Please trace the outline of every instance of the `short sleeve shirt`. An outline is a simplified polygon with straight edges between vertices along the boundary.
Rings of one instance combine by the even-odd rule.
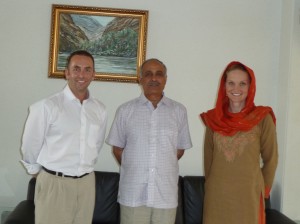
[[[120,106],[117,111],[116,115],[106,142],[111,145],[123,148],[122,159],[120,174],[119,202],[124,205],[134,207],[145,205],[146,206],[158,208],[174,208],[177,206],[178,194],[178,179],[179,171],[177,153],[177,149],[187,149],[192,147],[187,118],[186,108],[181,104],[164,96],[155,109],[151,103],[143,94],[138,98],[134,99]]]

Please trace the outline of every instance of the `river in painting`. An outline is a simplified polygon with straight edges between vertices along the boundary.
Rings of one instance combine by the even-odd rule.
[[[93,55],[95,62],[95,68],[96,72],[103,73],[123,74],[127,76],[135,76],[136,74],[136,58],[115,57],[109,57],[105,56]],[[60,70],[64,70],[65,68],[66,61],[69,54],[65,53],[62,53],[58,55],[57,69]]]

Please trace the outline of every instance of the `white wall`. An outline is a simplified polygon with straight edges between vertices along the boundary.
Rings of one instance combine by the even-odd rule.
[[[210,1],[200,0],[181,1],[167,0],[87,0],[80,3],[74,0],[54,2],[49,0],[30,0],[26,1],[11,0],[0,2],[0,73],[2,88],[0,88],[0,101],[2,105],[0,112],[0,140],[1,144],[0,155],[0,207],[12,207],[26,197],[27,183],[30,178],[20,164],[20,142],[29,104],[60,90],[66,83],[61,79],[51,79],[47,78],[51,13],[51,4],[64,4],[149,10],[147,50],[147,58],[158,57],[168,66],[168,83],[165,91],[166,95],[185,104],[188,110],[190,128],[194,147],[188,151],[180,161],[180,174],[185,175],[202,175],[202,149],[204,128],[198,117],[199,113],[214,107],[216,93],[221,72],[231,60],[239,60],[254,69],[257,79],[256,105],[271,105],[276,113],[281,115],[283,109],[290,113],[288,119],[280,115],[277,128],[281,130],[279,138],[281,161],[275,184],[277,191],[274,197],[274,204],[295,219],[300,219],[299,209],[295,212],[293,208],[300,206],[292,197],[299,193],[299,188],[291,189],[291,183],[299,185],[300,180],[294,177],[290,172],[297,160],[295,133],[298,133],[300,122],[295,120],[296,116],[293,111],[299,95],[296,85],[297,77],[295,63],[291,72],[286,74],[290,79],[290,93],[286,84],[283,89],[284,93],[290,99],[288,109],[281,108],[282,100],[280,90],[282,75],[280,71],[286,68],[296,52],[284,63],[280,63],[283,50],[281,46],[289,41],[283,42],[281,22],[283,16],[293,11],[293,2],[298,0],[243,0]],[[109,127],[113,119],[116,108],[122,103],[139,95],[141,90],[137,84],[94,81],[91,87],[91,92],[105,103],[109,112]],[[111,153],[109,146],[104,145],[95,170],[118,171],[118,167]],[[291,21],[287,19],[284,25],[288,26]]]
[[[280,82],[278,93],[279,105],[281,109],[279,115],[281,128],[279,130],[284,139],[281,143],[281,147],[284,152],[283,157],[283,163],[281,163],[279,169],[282,174],[281,185],[281,201],[282,211],[289,216],[300,221],[300,206],[299,202],[300,178],[298,171],[300,170],[300,163],[298,162],[300,155],[299,147],[300,143],[299,133],[300,127],[300,120],[299,116],[300,110],[300,90],[299,86],[300,80],[300,66],[299,68],[300,55],[300,0],[295,1],[285,1],[282,10],[281,52],[280,59],[279,84]]]

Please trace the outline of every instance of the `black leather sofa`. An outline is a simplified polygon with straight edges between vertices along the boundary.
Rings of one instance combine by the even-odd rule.
[[[117,201],[119,178],[119,173],[113,172],[107,172],[95,171],[96,179],[96,201],[93,220],[93,224],[120,224],[119,211],[119,205]],[[179,197],[176,220],[176,224],[202,224],[202,211],[203,207],[204,185],[205,180],[203,176],[187,176],[183,177],[179,176]],[[32,178],[29,182],[27,195],[27,199],[19,203],[7,218],[4,224],[34,224],[34,202],[35,178]],[[296,223],[278,211],[270,207],[270,201],[266,201],[266,212],[267,224],[296,224]]]

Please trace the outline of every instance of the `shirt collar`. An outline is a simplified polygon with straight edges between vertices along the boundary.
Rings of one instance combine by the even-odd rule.
[[[64,89],[63,91],[65,95],[67,98],[68,99],[71,101],[72,100],[78,100],[77,98],[73,93],[70,88],[68,84],[67,84]],[[88,98],[85,100],[89,100],[90,99],[90,95],[88,91]]]
[[[158,105],[163,104],[167,106],[170,106],[171,104],[171,103],[170,99],[166,97],[164,93],[163,92],[163,96],[162,98],[158,104]],[[150,103],[152,102],[148,100],[143,93],[142,93],[139,98],[139,102],[142,104]]]

